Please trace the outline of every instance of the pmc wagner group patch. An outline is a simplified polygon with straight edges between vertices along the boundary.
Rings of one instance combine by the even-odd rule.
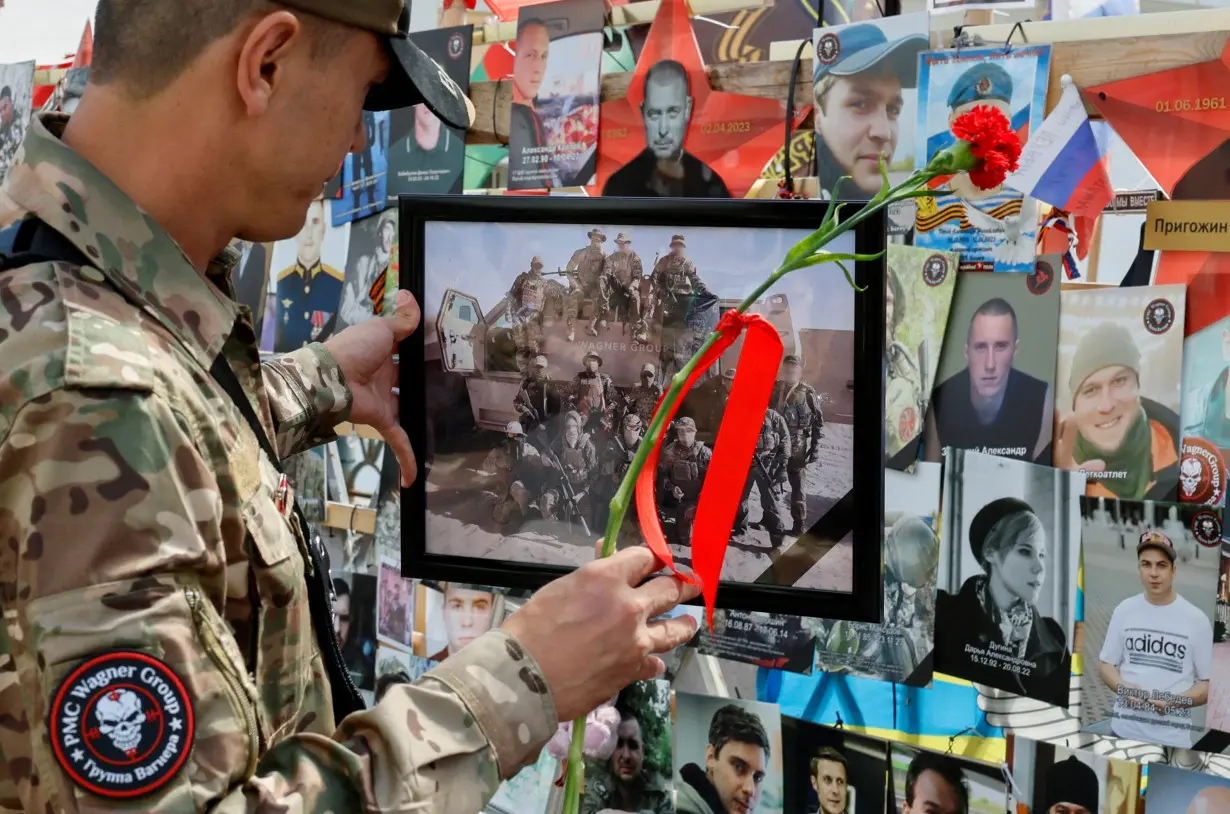
[[[194,734],[194,716],[184,684],[167,664],[142,652],[124,650],[95,655],[75,668],[62,681],[51,703],[48,729],[55,758],[74,783],[99,797],[120,800],[137,798],[159,791],[180,771],[190,751]]]

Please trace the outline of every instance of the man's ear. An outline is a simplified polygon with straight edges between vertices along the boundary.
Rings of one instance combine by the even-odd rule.
[[[237,68],[237,89],[248,115],[261,115],[269,106],[273,96],[283,81],[288,60],[306,36],[301,21],[290,11],[278,11],[260,18],[241,42]]]
[[[713,745],[707,745],[705,754],[706,772],[712,771],[712,770],[717,761],[717,755]]]

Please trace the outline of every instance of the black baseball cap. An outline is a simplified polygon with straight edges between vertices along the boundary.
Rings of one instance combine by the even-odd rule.
[[[410,6],[403,0],[278,0],[282,5],[310,13],[325,19],[374,32],[385,40],[391,59],[391,69],[386,81],[370,90],[363,109],[376,112],[405,108],[422,103],[447,124],[466,131],[473,122],[475,113],[472,103],[440,65],[409,39]]]
[[[1164,552],[1171,563],[1175,562],[1177,554],[1172,541],[1167,535],[1157,530],[1149,529],[1140,535],[1137,547],[1137,555],[1147,548],[1155,548]]]

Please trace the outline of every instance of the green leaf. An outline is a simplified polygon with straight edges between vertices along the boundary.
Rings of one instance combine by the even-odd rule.
[[[855,281],[851,273],[844,263],[840,261],[834,261],[842,270],[845,275],[848,282],[853,289],[860,293],[867,291],[865,286],[860,287]]]

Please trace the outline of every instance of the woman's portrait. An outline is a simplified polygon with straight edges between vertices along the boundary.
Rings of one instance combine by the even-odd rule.
[[[936,615],[935,670],[1004,691],[1066,707],[1071,661],[1071,637],[1079,540],[1079,497],[1085,485],[1080,475],[995,456],[949,449],[945,497],[945,532]]]

